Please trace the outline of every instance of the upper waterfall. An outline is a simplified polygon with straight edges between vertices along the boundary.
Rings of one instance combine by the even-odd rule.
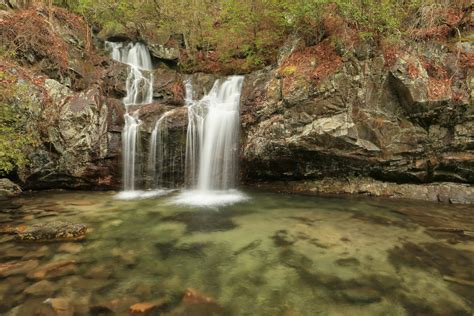
[[[153,100],[153,79],[152,68],[153,68],[150,54],[146,45],[139,42],[126,44],[118,42],[106,42],[106,47],[111,50],[111,57],[115,60],[130,65],[130,70],[126,82],[126,88],[127,94],[123,101],[126,107],[133,105],[150,104]]]
[[[152,63],[150,54],[146,45],[142,43],[130,43],[126,44],[117,42],[106,42],[105,45],[110,51],[111,57],[115,60],[129,65],[129,73],[126,82],[126,95],[123,101],[127,111],[124,117],[125,123],[122,134],[123,178],[124,190],[129,193],[136,190],[136,179],[137,151],[140,135],[140,128],[141,122],[138,117],[138,110],[129,114],[129,106],[134,105],[148,104],[153,102],[153,84]]]

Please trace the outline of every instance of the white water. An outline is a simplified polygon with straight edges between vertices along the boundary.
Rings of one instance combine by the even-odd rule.
[[[122,134],[122,143],[123,151],[122,149],[123,163],[123,182],[125,191],[131,191],[135,190],[135,174],[136,156],[137,144],[139,136],[139,127],[141,123],[137,116],[137,111],[131,115],[128,113],[124,114],[125,124]]]
[[[148,160],[148,172],[152,179],[152,183],[153,187],[165,187],[164,176],[165,160],[170,157],[167,139],[168,135],[168,128],[166,119],[170,113],[171,114],[173,110],[171,110],[163,114],[161,118],[157,121],[151,135],[150,142],[150,148]],[[175,164],[171,164],[172,167]]]
[[[231,76],[224,80],[217,80],[209,93],[200,100],[194,101],[192,96],[193,92],[191,82],[186,82],[186,102],[188,109],[188,122],[186,152],[186,178],[188,185],[192,190],[185,192],[174,199],[174,203],[198,206],[223,205],[240,201],[246,199],[245,195],[235,190],[237,177],[239,138],[240,125],[239,120],[240,97],[244,77],[240,76]]]
[[[129,73],[126,82],[126,89],[127,93],[123,100],[126,110],[124,117],[125,123],[122,136],[123,174],[124,194],[131,196],[135,194],[136,184],[136,168],[137,148],[139,137],[139,130],[141,122],[138,118],[138,111],[130,113],[130,106],[135,105],[139,105],[152,103],[153,87],[152,63],[148,49],[143,43],[130,43],[124,46],[124,43],[106,42],[106,47],[111,50],[111,57],[115,60],[129,65]]]
[[[153,83],[152,64],[150,54],[147,47],[142,43],[130,43],[124,46],[124,43],[110,42],[106,42],[106,47],[111,50],[111,57],[115,60],[130,65],[130,70],[126,82],[126,88],[127,94],[123,101],[126,106],[146,104],[152,103],[153,91]]]

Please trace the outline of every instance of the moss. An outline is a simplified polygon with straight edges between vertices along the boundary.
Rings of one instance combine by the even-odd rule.
[[[296,72],[297,68],[297,67],[293,65],[291,66],[287,66],[283,68],[282,73],[283,76],[290,76],[294,74]]]
[[[35,146],[38,142],[37,135],[34,129],[31,118],[29,114],[34,107],[34,100],[30,93],[30,88],[28,84],[21,81],[14,74],[5,71],[0,68],[0,175],[5,175],[19,167],[28,164],[27,147]]]

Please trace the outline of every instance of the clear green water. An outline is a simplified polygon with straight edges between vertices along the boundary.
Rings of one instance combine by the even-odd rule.
[[[74,260],[73,264],[44,276],[54,286],[45,293],[32,293],[26,289],[38,281],[28,276],[28,272],[0,277],[0,313],[15,315],[41,314],[39,307],[47,297],[61,297],[70,299],[77,315],[87,315],[105,305],[119,315],[127,315],[130,304],[164,298],[170,303],[157,314],[182,315],[388,315],[472,315],[474,303],[474,239],[466,232],[433,234],[461,224],[467,230],[472,229],[474,213],[472,207],[365,199],[325,198],[264,193],[248,193],[251,200],[230,206],[215,208],[198,208],[180,207],[170,204],[170,196],[138,201],[117,201],[112,192],[44,192],[23,196],[3,203],[0,213],[0,227],[13,227],[54,220],[69,221],[88,224],[87,239],[77,242],[33,243],[16,242],[10,235],[0,234],[0,264],[33,260],[39,260],[37,270],[47,263]],[[186,288],[193,288],[214,300],[215,304],[187,305],[180,300]]]

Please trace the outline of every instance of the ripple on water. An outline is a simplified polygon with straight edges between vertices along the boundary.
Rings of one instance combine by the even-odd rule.
[[[159,197],[164,196],[172,192],[172,190],[162,189],[157,189],[159,190],[140,191],[142,190],[130,191],[122,191],[117,194],[116,194],[114,198],[118,200],[129,200],[146,199],[155,198]]]

